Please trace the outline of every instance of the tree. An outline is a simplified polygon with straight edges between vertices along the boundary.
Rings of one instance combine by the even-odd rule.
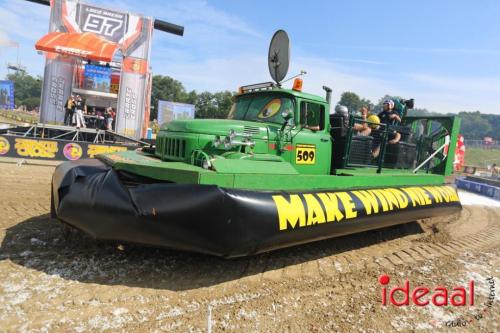
[[[339,104],[346,106],[349,110],[349,111],[354,112],[358,111],[361,107],[365,106],[371,109],[373,105],[370,100],[362,98],[359,97],[356,93],[347,91],[349,92],[343,92],[340,99]]]
[[[461,119],[461,132],[465,138],[470,139],[483,139],[487,134],[492,132],[493,129],[487,119],[483,118],[479,111],[473,112],[460,112],[459,115]],[[498,127],[494,130],[498,131]]]
[[[349,110],[350,111],[357,110],[362,106],[361,103],[361,99],[356,93],[350,92],[343,92],[341,96],[339,103],[340,104],[346,106]]]
[[[42,83],[40,76],[34,77],[24,72],[19,71],[15,73],[7,75],[7,79],[14,82],[14,97],[16,105],[25,105],[31,109],[37,106],[39,106],[41,93]]]
[[[195,90],[187,92],[182,83],[168,76],[154,75],[152,81],[151,105],[153,106],[151,110],[150,119],[157,119],[158,100],[165,100],[175,102],[186,103],[195,105],[196,113],[196,118],[226,118],[230,110],[232,103],[233,93],[229,91],[218,92],[216,93],[204,92],[197,94]]]
[[[175,102],[180,102],[182,103],[186,101],[188,95],[184,87],[181,82],[174,79],[168,76],[156,75],[152,78],[151,105],[152,107],[150,117],[152,119],[156,119],[158,110],[158,100],[165,100]]]

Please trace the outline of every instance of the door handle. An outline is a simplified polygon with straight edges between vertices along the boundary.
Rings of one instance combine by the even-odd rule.
[[[319,140],[321,140],[321,142],[326,142],[330,141],[330,137],[327,138],[323,137]]]

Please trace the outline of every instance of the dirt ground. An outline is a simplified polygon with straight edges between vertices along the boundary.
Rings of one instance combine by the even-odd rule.
[[[247,258],[228,260],[180,252],[140,247],[127,247],[123,250],[108,244],[98,244],[78,234],[66,234],[62,225],[49,217],[51,166],[18,165],[10,163],[0,163],[0,332],[82,332],[91,331],[128,332],[162,331],[199,332],[340,332],[443,331],[498,332],[500,315],[498,286],[500,282],[500,207],[466,205],[460,214],[444,218],[414,222],[405,225],[328,240]],[[409,280],[412,288],[419,285],[430,287],[445,286],[450,290],[457,285],[466,286],[472,278],[475,284],[475,304],[460,307],[444,306],[382,306],[380,277],[383,273],[390,276],[389,288]]]

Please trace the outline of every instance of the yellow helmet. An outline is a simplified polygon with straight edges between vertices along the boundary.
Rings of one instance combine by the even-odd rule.
[[[372,114],[368,116],[366,120],[369,122],[371,122],[367,125],[373,129],[374,129],[378,128],[380,124],[380,119],[377,115],[373,114]]]

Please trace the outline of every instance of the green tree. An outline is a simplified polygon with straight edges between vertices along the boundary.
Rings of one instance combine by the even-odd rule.
[[[196,118],[226,118],[229,112],[232,105],[233,99],[233,95],[230,91],[226,91],[214,93],[206,92],[206,91],[197,95],[195,106],[196,110]]]
[[[187,99],[188,95],[184,87],[181,82],[174,79],[168,76],[156,75],[152,78],[151,104],[152,108],[151,110],[150,119],[156,119],[157,115],[158,101],[161,100],[184,103]]]
[[[460,112],[459,115],[461,119],[461,134],[463,134],[466,139],[482,139],[490,133],[492,132],[493,128],[490,123],[486,118],[481,115],[479,111],[473,112]],[[498,131],[498,128],[495,129]]]
[[[361,103],[361,99],[356,93],[347,91],[349,92],[343,92],[340,99],[339,104],[346,106],[349,110],[350,111],[357,110],[362,106]]]
[[[339,103],[340,104],[346,106],[349,110],[350,112],[354,112],[358,111],[361,107],[365,106],[371,109],[373,105],[370,100],[362,98],[356,94],[357,93],[347,91],[347,92],[342,93]]]
[[[34,77],[22,71],[7,75],[7,79],[14,82],[14,97],[16,105],[26,105],[30,109],[39,106],[41,93],[42,81],[40,76]]]

